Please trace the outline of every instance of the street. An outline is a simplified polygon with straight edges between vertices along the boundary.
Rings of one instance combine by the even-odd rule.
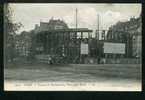
[[[40,82],[38,83],[49,82],[53,82],[57,83],[62,82],[77,82],[92,83],[99,84],[102,86],[99,86],[99,90],[101,90],[101,87],[105,87],[107,85],[111,89],[119,87],[123,87],[125,91],[126,90],[141,90],[141,65],[132,65],[128,64],[122,65],[118,64],[113,65],[109,64],[105,65],[94,65],[76,64],[72,64],[70,65],[28,65],[13,67],[9,68],[5,68],[4,73],[5,80],[5,84],[13,82],[31,82],[35,83]],[[96,91],[98,89],[97,87]]]

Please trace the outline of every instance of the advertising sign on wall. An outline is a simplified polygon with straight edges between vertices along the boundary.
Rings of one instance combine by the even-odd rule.
[[[117,54],[125,54],[125,43],[114,43],[108,42],[104,42],[104,53],[108,53]]]
[[[81,43],[81,54],[88,54],[88,44]]]

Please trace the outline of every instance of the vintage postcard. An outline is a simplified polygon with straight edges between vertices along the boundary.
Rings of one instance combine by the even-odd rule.
[[[106,3],[50,3],[36,3],[5,3],[4,6],[4,91],[142,91],[142,5],[138,3],[132,3],[124,4],[114,3],[110,4]]]

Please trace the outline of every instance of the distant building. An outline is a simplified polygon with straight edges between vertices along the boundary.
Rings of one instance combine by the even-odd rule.
[[[107,40],[113,42],[119,42],[126,43],[126,49],[127,57],[141,57],[142,41],[141,43],[142,39],[142,34],[141,36],[142,31],[142,27],[141,16],[137,18],[132,18],[128,21],[126,22],[119,22],[116,24],[110,27],[108,32],[107,35]]]
[[[126,25],[125,27],[125,22],[118,22],[118,23],[110,27],[107,34],[107,39],[108,41],[117,42],[125,42],[127,38],[127,34],[128,34],[126,30],[125,29]]]
[[[132,29],[133,33],[132,42],[133,40],[133,47],[132,45],[133,52],[133,56],[136,57],[141,57],[142,55],[142,28],[141,17],[137,19],[138,23],[135,24],[136,26],[137,27]],[[133,29],[134,29],[134,30],[133,31]]]
[[[36,33],[38,32],[51,30],[60,29],[67,29],[68,27],[66,23],[62,20],[58,19],[59,20],[50,19],[49,22],[40,22],[40,27],[37,23],[35,26],[35,29],[34,29]]]

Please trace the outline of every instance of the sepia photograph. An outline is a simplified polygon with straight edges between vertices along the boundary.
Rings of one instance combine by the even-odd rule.
[[[8,3],[4,3],[4,13],[3,17],[4,19],[4,91],[142,91],[142,4],[138,3],[76,3]]]

